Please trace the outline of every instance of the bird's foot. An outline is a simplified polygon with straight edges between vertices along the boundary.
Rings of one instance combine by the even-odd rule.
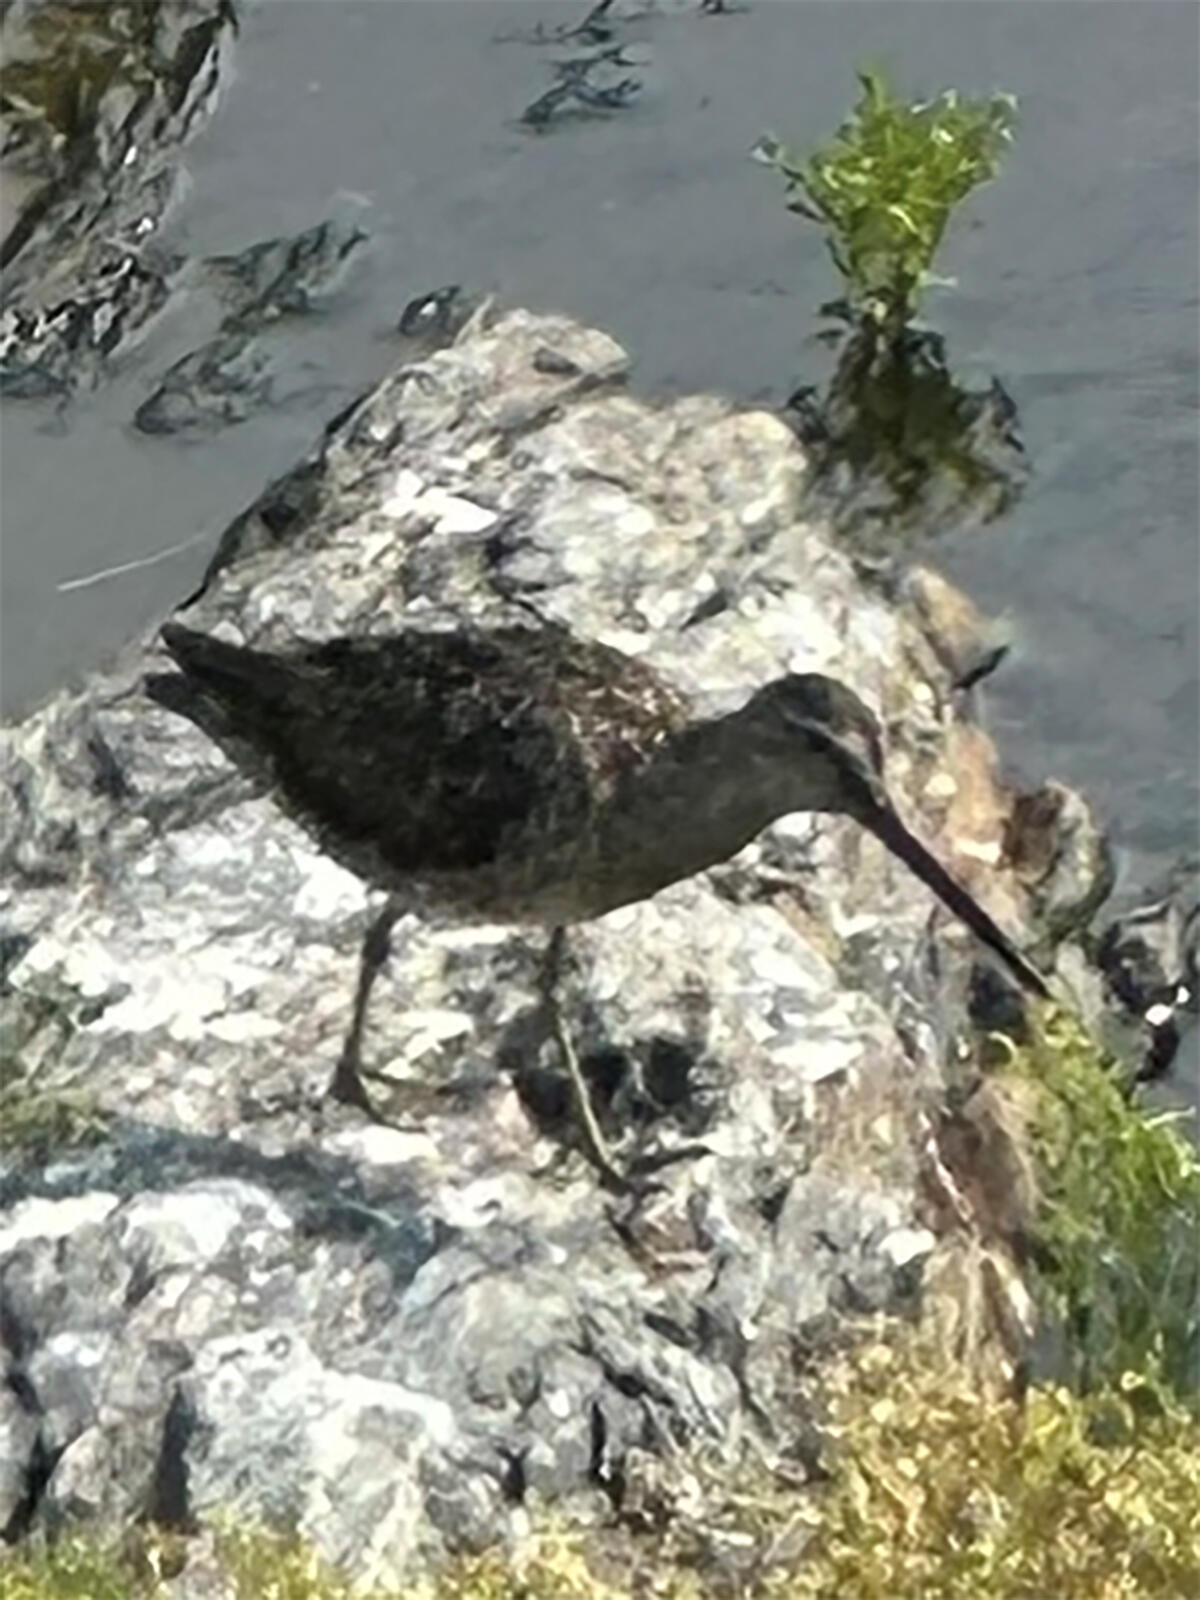
[[[625,1172],[614,1160],[595,1113],[588,1088],[574,1046],[556,1003],[551,999],[551,1017],[554,1034],[570,1081],[578,1131],[584,1152],[599,1174],[606,1187],[621,1195],[640,1195],[662,1186],[650,1183],[644,1176]]]
[[[635,1158],[629,1165],[630,1179],[641,1188],[656,1187],[648,1184],[647,1179],[650,1173],[660,1171],[669,1166],[700,1159],[715,1154],[709,1146],[698,1141],[661,1150],[648,1152]]]
[[[362,1112],[372,1121],[382,1120],[365,1087],[357,1063],[349,1051],[343,1051],[327,1090],[328,1096],[339,1103],[354,1107]]]
[[[658,1186],[646,1182],[643,1178],[624,1172],[614,1159],[599,1124],[575,1047],[563,1017],[557,991],[566,949],[566,930],[561,926],[553,929],[547,948],[541,976],[542,997],[546,1016],[568,1077],[579,1139],[584,1153],[598,1173],[605,1187],[619,1195],[637,1197]]]
[[[569,1081],[579,1139],[584,1153],[598,1173],[605,1187],[616,1194],[635,1200],[662,1189],[662,1184],[651,1180],[649,1174],[675,1162],[710,1153],[705,1146],[692,1145],[656,1156],[643,1154],[634,1157],[627,1169],[618,1164],[601,1129],[577,1052],[562,1013],[557,991],[565,953],[566,935],[562,926],[552,931],[542,970],[542,995],[545,1012]]]

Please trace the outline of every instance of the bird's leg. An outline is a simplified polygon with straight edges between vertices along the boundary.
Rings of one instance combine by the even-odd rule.
[[[542,998],[570,1082],[581,1139],[587,1155],[609,1186],[621,1193],[630,1193],[636,1186],[614,1163],[596,1116],[576,1052],[563,1018],[557,995],[557,988],[565,945],[565,929],[560,925],[552,930],[543,969]]]
[[[366,1092],[361,1073],[361,1044],[369,998],[375,980],[388,958],[391,932],[400,915],[400,907],[390,899],[368,928],[362,947],[358,981],[351,1024],[336,1068],[327,1092],[335,1100],[358,1108],[375,1121],[379,1115]]]

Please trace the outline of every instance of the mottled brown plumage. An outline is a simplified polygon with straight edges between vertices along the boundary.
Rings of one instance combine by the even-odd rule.
[[[243,765],[267,780],[284,809],[312,831],[329,854],[379,887],[442,904],[461,915],[547,922],[558,920],[554,902],[584,865],[588,842],[606,809],[692,716],[687,701],[642,663],[557,628],[413,632],[382,638],[340,639],[278,655],[254,651],[168,624],[162,636],[189,679],[187,688],[152,679],[150,692],[199,721]],[[611,891],[578,886],[581,897],[606,897]]]
[[[644,663],[554,626],[403,634],[385,638],[340,639],[276,654],[240,648],[170,623],[161,636],[187,680],[154,678],[147,686],[154,697],[198,721],[241,762],[268,780],[284,808],[310,829],[330,855],[395,897],[388,917],[413,897],[457,917],[536,922],[556,928],[640,899],[732,856],[779,816],[799,810],[846,812],[884,840],[1005,962],[1027,988],[1045,994],[1045,982],[975,901],[902,824],[882,785],[882,742],[873,715],[847,687],[822,675],[784,675],[726,716],[700,721],[686,699]],[[343,1059],[334,1091],[365,1105],[356,1065]],[[366,976],[355,1008],[354,1054],[370,984]],[[377,931],[363,971],[378,966],[387,950]]]

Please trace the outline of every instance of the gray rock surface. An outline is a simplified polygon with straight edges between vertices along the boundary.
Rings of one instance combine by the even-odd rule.
[[[145,641],[109,674],[54,700],[0,739],[0,934],[5,1114],[27,1130],[0,1153],[0,1329],[9,1381],[0,1421],[0,1508],[10,1531],[82,1516],[157,1518],[187,1528],[218,1507],[301,1530],[355,1574],[383,1578],[520,1531],[525,1505],[563,1498],[601,1507],[619,1495],[623,1461],[700,1445],[732,1459],[750,1433],[771,1451],[793,1442],[796,1354],[844,1314],[906,1301],[935,1242],[919,1199],[929,1120],[952,1060],[974,949],[902,868],[848,822],[787,817],[730,864],[570,932],[561,1003],[603,1123],[621,1155],[702,1142],[708,1154],[664,1167],[658,1193],[613,1203],[576,1149],[563,1072],[537,991],[544,933],[402,920],[371,1008],[365,1054],[388,1078],[386,1127],[322,1099],[348,1018],[361,937],[376,897],[327,859],[190,724],[146,700],[138,685],[166,659]],[[448,347],[401,368],[329,433],[304,475],[296,517],[264,538],[249,517],[234,524],[188,623],[261,645],[470,619],[496,624],[541,615],[648,660],[707,712],[731,708],[785,669],[838,675],[878,712],[887,735],[889,784],[907,817],[1021,941],[1024,891],[999,868],[1007,805],[985,736],[962,722],[952,677],[913,616],[860,586],[851,564],[802,513],[805,460],[781,421],[707,396],[652,403],[623,391],[626,356],[608,337],[560,318],[483,309]],[[39,1113],[76,1106],[47,1147],[29,1144]]]
[[[1196,1019],[1200,1014],[1200,855],[1184,856],[1134,904],[1112,905],[1109,917],[1096,933],[1095,961],[1104,978],[1111,1006],[1107,1017],[1115,1048],[1137,1063],[1141,1078],[1160,1079],[1175,1063],[1183,1047],[1183,1069],[1177,1075],[1188,1099],[1200,1102],[1200,1056],[1197,1051]]]

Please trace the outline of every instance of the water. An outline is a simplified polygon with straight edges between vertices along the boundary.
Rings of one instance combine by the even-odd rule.
[[[989,720],[1007,757],[1033,780],[1052,774],[1086,790],[1113,826],[1129,876],[1140,881],[1197,838],[1200,701],[1198,697],[1198,76],[1200,13],[1191,3],[907,3],[755,3],[746,13],[704,18],[685,6],[627,28],[653,55],[640,104],[607,120],[528,133],[515,118],[550,83],[549,59],[577,52],[495,43],[497,35],[580,19],[585,6],[471,0],[443,3],[270,0],[246,13],[233,81],[214,120],[186,153],[192,187],[169,226],[170,243],[199,254],[241,250],[255,240],[354,212],[374,237],[369,256],[328,315],[287,335],[313,386],[286,408],[204,442],[139,437],[127,421],[163,367],[186,347],[198,312],[185,304],[122,362],[115,381],[59,419],[45,406],[7,405],[0,442],[3,500],[2,707],[12,715],[161,615],[195,583],[219,529],[304,448],[328,415],[398,358],[391,326],[411,295],[448,281],[495,290],[508,302],[564,311],[608,329],[634,352],[640,392],[714,389],[748,400],[779,401],[797,381],[823,375],[812,313],[838,286],[817,229],[786,214],[777,180],[747,158],[765,129],[802,148],[828,135],[855,99],[854,66],[874,57],[907,93],[1014,91],[1021,101],[1018,135],[1002,177],[973,200],[938,264],[961,284],[929,304],[963,380],[1000,375],[1018,402],[1036,473],[1026,500],[1010,519],[929,552],[986,609],[1012,616],[1019,646],[988,690]],[[62,592],[58,585],[183,545],[156,565]]]

